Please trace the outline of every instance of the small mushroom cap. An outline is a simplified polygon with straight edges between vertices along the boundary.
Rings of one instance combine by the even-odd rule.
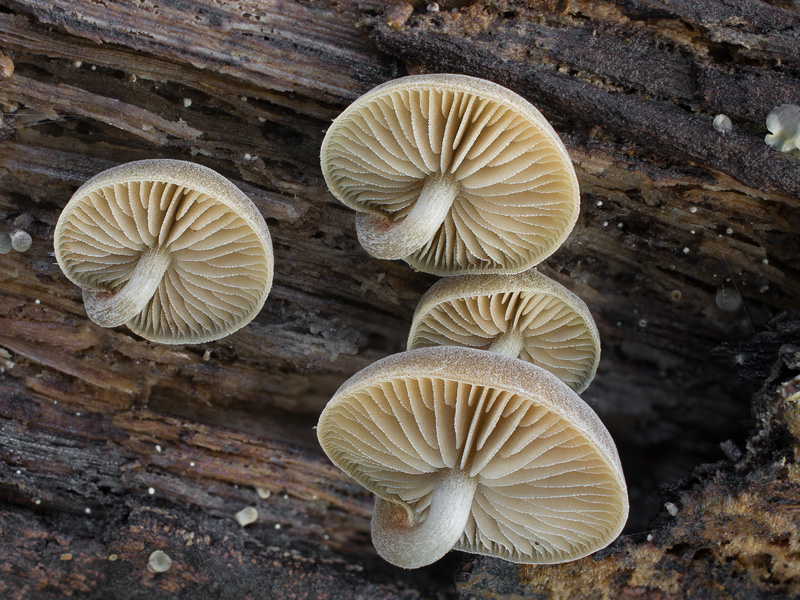
[[[518,334],[521,338],[518,358],[531,362],[553,373],[578,393],[586,389],[595,375],[600,356],[600,340],[596,325],[587,306],[580,298],[561,285],[534,270],[518,274],[467,276],[443,279],[434,284],[421,300],[415,312],[408,340],[408,349],[442,345],[463,346],[488,350],[494,340],[505,334]]]
[[[377,215],[396,223],[408,216],[428,181],[439,179],[456,186],[455,200],[432,239],[403,259],[417,269],[438,275],[496,272],[520,272],[544,260],[566,240],[579,214],[579,186],[569,155],[555,131],[538,110],[518,94],[489,81],[463,75],[437,74],[408,76],[378,86],[354,102],[330,126],[321,149],[322,170],[332,194],[345,204],[359,212],[359,238],[369,251],[369,232],[365,230],[364,214]]]
[[[324,409],[317,428],[319,441],[332,462],[379,497],[404,506],[413,522],[424,520],[440,470],[460,469],[477,479],[470,517],[456,549],[495,556],[520,563],[558,563],[580,558],[609,544],[621,531],[629,513],[626,487],[615,444],[599,418],[573,391],[551,374],[535,365],[481,350],[457,347],[434,347],[403,352],[374,363],[345,382]]]
[[[82,287],[114,293],[124,287],[145,251],[159,248],[169,251],[170,264],[145,310],[126,325],[135,333],[149,340],[165,343],[198,343],[219,339],[246,325],[261,309],[271,288],[273,276],[273,256],[271,239],[264,219],[250,199],[228,180],[209,168],[185,161],[157,159],[127,163],[100,173],[78,189],[62,212],[56,227],[54,241],[56,258],[63,272],[74,283]]]
[[[765,136],[765,142],[781,151],[795,155],[800,157],[800,106],[792,104],[783,104],[773,109],[766,118],[766,126],[771,133]]]

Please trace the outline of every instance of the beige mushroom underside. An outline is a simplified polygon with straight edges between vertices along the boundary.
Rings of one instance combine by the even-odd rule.
[[[124,164],[98,174],[78,189],[60,216],[55,233],[55,255],[62,270],[73,283],[84,288],[114,293],[120,290],[132,275],[143,253],[166,250],[170,261],[145,311],[126,323],[132,331],[148,339],[164,343],[198,343],[221,338],[247,324],[263,305],[272,285],[273,257],[271,240],[265,221],[250,199],[234,185],[211,169],[184,161],[155,159]]]
[[[564,145],[541,113],[520,96],[492,82],[461,75],[422,75],[406,77],[378,86],[354,102],[328,129],[321,151],[322,170],[331,192],[343,203],[359,212],[359,239],[368,251],[383,239],[383,229],[400,224],[408,216],[428,180],[438,178],[446,189],[456,185],[455,197],[442,200],[453,204],[427,243],[403,258],[417,269],[439,275],[496,272],[520,272],[540,262],[563,244],[577,220],[579,209],[579,185]]]
[[[323,411],[317,430],[322,447],[334,463],[379,497],[405,507],[413,523],[426,518],[434,485],[442,470],[462,469],[477,479],[472,514],[455,548],[523,563],[557,563],[582,557],[608,544],[619,534],[627,518],[628,504],[623,474],[614,442],[594,412],[556,377],[531,364],[479,350],[456,347],[432,347],[393,355],[366,368],[343,384]]]
[[[438,281],[422,298],[414,314],[407,345],[408,349],[440,345],[451,345],[488,349],[499,339],[519,335],[519,351],[515,356],[544,368],[557,376],[578,393],[584,391],[594,377],[600,358],[600,340],[596,325],[587,306],[579,297],[561,285],[534,270],[514,275],[480,275],[449,278]]]

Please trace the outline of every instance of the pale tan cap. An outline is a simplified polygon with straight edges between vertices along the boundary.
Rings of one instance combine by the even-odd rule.
[[[266,222],[250,199],[231,182],[207,167],[184,161],[157,159],[132,162],[101,172],[78,189],[60,215],[54,235],[55,255],[62,270],[73,283],[82,287],[87,315],[99,325],[110,327],[126,324],[133,332],[149,340],[165,343],[200,343],[224,337],[247,324],[261,309],[273,284],[273,249]]]
[[[545,259],[566,240],[579,215],[579,187],[571,160],[560,138],[539,111],[521,96],[493,82],[462,75],[437,74],[404,77],[376,87],[349,106],[332,124],[324,139],[321,154],[322,171],[333,195],[357,212],[357,230],[360,242],[371,255],[387,259],[403,258],[416,269],[439,275],[524,271]]]
[[[396,565],[412,569],[435,561],[451,548],[495,556],[519,563],[559,563],[583,557],[609,544],[621,531],[628,515],[628,501],[624,477],[614,442],[598,417],[575,393],[553,375],[534,365],[485,351],[458,347],[433,347],[404,352],[374,363],[345,382],[324,409],[317,428],[319,441],[332,462],[378,496],[372,528],[374,545],[382,556]]]

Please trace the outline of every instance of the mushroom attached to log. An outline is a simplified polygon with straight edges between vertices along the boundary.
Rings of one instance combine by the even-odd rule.
[[[403,568],[415,568],[435,562],[452,548],[522,563],[558,563],[580,558],[608,545],[620,532],[629,514],[626,486],[614,441],[595,413],[558,378],[535,365],[482,350],[458,347],[431,347],[396,354],[372,364],[346,381],[323,410],[317,429],[321,446],[334,463],[377,496],[372,521],[373,544],[384,559]]]
[[[532,270],[520,274],[466,276],[443,279],[434,284],[421,300],[415,312],[408,340],[408,349],[442,345],[463,346],[488,350],[531,362],[553,373],[578,393],[584,391],[594,377],[600,357],[600,340],[596,325],[587,306],[580,298],[556,282]]]
[[[498,272],[514,273],[528,269],[553,253],[566,240],[579,214],[579,187],[572,163],[561,140],[540,112],[522,97],[496,83],[463,75],[439,74],[406,77],[378,86],[357,100],[336,119],[327,132],[321,150],[322,171],[333,195],[357,212],[357,234],[362,245],[373,257],[405,260],[416,269],[438,275]]]
[[[800,106],[792,104],[783,104],[773,109],[766,118],[766,126],[771,133],[765,136],[765,142],[769,145],[776,148],[780,151],[798,156],[800,156]]]
[[[228,180],[207,167],[183,161],[162,159],[131,162],[102,172],[79,188],[61,213],[54,235],[55,255],[62,270],[72,282],[82,287],[85,307],[90,320],[106,328],[125,324],[139,336],[161,343],[198,343],[219,339],[246,325],[261,309],[271,288],[273,276],[273,250],[266,222],[250,199]]]

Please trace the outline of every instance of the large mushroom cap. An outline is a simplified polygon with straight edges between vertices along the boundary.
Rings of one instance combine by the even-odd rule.
[[[199,343],[224,337],[247,324],[263,306],[273,281],[273,257],[271,240],[265,221],[252,202],[236,186],[212,170],[197,164],[174,160],[143,160],[117,166],[97,175],[78,189],[60,215],[54,235],[55,255],[62,270],[72,282],[84,288],[84,303],[91,319],[106,327],[125,323],[134,333],[161,343]]]
[[[407,351],[376,362],[345,382],[322,412],[317,433],[323,449],[334,463],[383,500],[376,501],[376,514],[373,518],[373,542],[384,557],[401,566],[414,567],[431,562],[452,547],[469,552],[491,555],[522,563],[557,563],[579,558],[607,545],[620,533],[628,515],[628,502],[624,478],[614,442],[596,414],[558,378],[534,365],[481,350],[456,347],[436,347]],[[430,521],[432,512],[444,513],[444,521],[454,520],[455,506],[464,506],[467,512],[450,545],[425,558],[414,556],[438,534],[437,528],[401,550],[402,556],[393,555],[391,531],[400,527],[375,521],[388,503],[404,507],[412,523]],[[432,501],[444,481],[447,506]]]
[[[532,270],[514,275],[489,275],[454,277],[438,281],[422,298],[415,312],[408,340],[408,349],[440,345],[450,345],[486,349],[531,362],[553,373],[578,393],[586,389],[595,375],[600,356],[600,343],[598,331],[588,308],[580,298],[556,282]]]
[[[519,95],[491,82],[463,75],[412,75],[378,86],[354,102],[334,122],[326,134],[321,153],[322,170],[332,194],[357,212],[358,238],[367,251],[380,258],[403,258],[416,269],[439,275],[494,272],[520,272],[542,261],[564,243],[579,214],[579,186],[572,164],[561,140],[539,111]]]

